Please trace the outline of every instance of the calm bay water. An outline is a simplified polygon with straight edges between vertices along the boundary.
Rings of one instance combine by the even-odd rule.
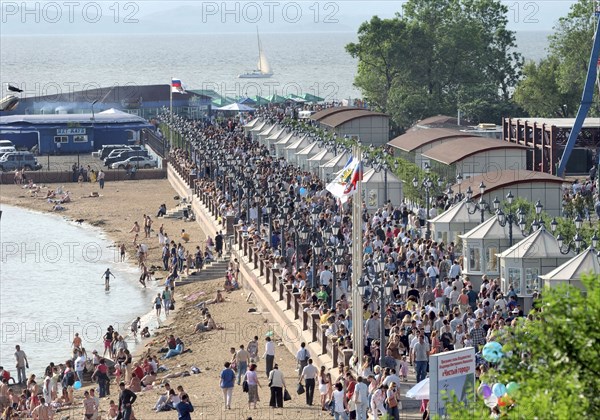
[[[137,267],[127,262],[119,263],[111,243],[99,230],[67,222],[59,216],[34,212],[3,205],[0,224],[2,259],[0,275],[1,340],[0,345],[0,364],[8,368],[11,373],[16,374],[14,360],[14,346],[19,343],[28,356],[31,372],[39,376],[50,361],[63,362],[69,357],[74,333],[78,332],[83,339],[83,344],[90,356],[93,349],[103,352],[102,336],[108,325],[113,325],[121,333],[128,333],[130,324],[136,317],[149,313],[156,285],[143,289],[137,281],[139,276]],[[105,292],[102,274],[109,267],[117,278],[111,280],[110,291]],[[148,315],[143,321],[152,322],[151,328],[157,325]],[[131,349],[134,343],[131,338],[128,342]]]
[[[24,89],[26,97],[112,85],[168,84],[171,77],[178,77],[190,89],[213,89],[225,96],[285,94],[308,92],[328,99],[357,98],[361,94],[353,85],[357,63],[344,49],[345,45],[356,40],[356,33],[268,33],[260,35],[264,51],[275,74],[271,79],[238,79],[237,75],[257,66],[257,42],[254,34],[195,34],[191,35],[137,34],[63,36],[59,35],[35,36],[2,36],[2,47],[0,51],[0,82],[12,82]],[[526,59],[537,60],[545,56],[548,32],[517,32],[518,49]]]

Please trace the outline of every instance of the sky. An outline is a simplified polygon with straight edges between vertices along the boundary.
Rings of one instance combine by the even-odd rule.
[[[289,1],[285,0],[243,1],[118,1],[114,0],[106,1],[68,0],[29,2],[1,0],[0,32],[1,36],[25,34],[146,33],[250,33],[259,28],[261,32],[355,32],[360,24],[375,15],[384,18],[394,17],[395,12],[402,12],[403,1],[356,0],[352,1]],[[508,6],[509,29],[517,31],[551,31],[557,20],[567,14],[574,0],[554,0],[522,1],[512,0],[503,2]]]

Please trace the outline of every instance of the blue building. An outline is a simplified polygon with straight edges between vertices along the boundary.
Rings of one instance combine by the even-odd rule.
[[[35,149],[40,154],[63,154],[88,153],[100,149],[103,145],[118,144],[134,144],[139,141],[143,130],[154,130],[154,126],[141,117],[114,109],[110,109],[105,111],[93,114],[12,115],[0,116],[0,139],[11,140],[17,148]]]

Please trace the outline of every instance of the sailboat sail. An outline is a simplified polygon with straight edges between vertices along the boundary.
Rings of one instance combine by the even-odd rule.
[[[271,69],[266,57],[263,51],[259,36],[258,35],[258,31],[257,31],[259,54],[258,68],[262,74],[272,74]]]
[[[265,78],[272,77],[273,73],[265,55],[263,51],[257,27],[257,36],[259,57],[258,58],[257,69],[249,73],[241,74],[237,77],[242,78]]]

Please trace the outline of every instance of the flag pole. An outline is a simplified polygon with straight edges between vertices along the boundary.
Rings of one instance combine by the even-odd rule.
[[[357,286],[361,282],[363,264],[362,235],[362,177],[357,183],[357,190],[352,199],[352,300],[352,325],[354,354],[358,365],[362,363],[364,348],[364,338],[362,302],[362,297]],[[359,143],[353,146],[353,156],[360,161],[362,160],[362,154]]]
[[[169,138],[170,146],[172,149],[173,145],[173,137],[172,133],[173,127],[173,94],[172,81],[169,85],[170,95],[170,120],[171,126],[169,130]]]

